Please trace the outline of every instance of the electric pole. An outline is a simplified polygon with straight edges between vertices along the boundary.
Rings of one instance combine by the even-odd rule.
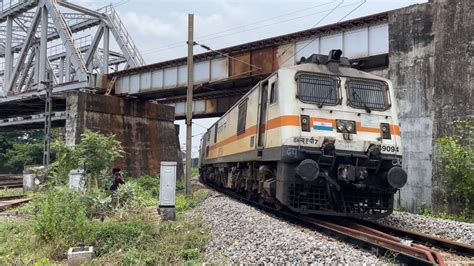
[[[49,165],[50,161],[50,157],[51,135],[51,126],[52,104],[52,91],[51,82],[49,81],[40,82],[45,86],[46,94],[45,107],[45,111],[44,118],[45,116],[44,131],[44,143],[43,160],[43,164],[46,168]]]
[[[194,18],[193,14],[188,14],[188,52],[187,63],[188,69],[187,73],[188,77],[187,96],[186,122],[187,127],[186,142],[186,163],[185,186],[185,194],[188,195],[191,193],[192,157],[191,155],[192,151],[192,127],[193,87],[194,86],[193,73],[194,68],[193,65],[193,47],[194,43],[193,38],[193,22]]]

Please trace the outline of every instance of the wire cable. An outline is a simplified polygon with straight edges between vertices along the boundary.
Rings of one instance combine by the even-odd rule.
[[[276,25],[306,17],[315,15],[323,13],[329,11],[333,12],[334,8],[332,9],[328,9],[304,15],[297,17],[291,18],[286,20],[282,20],[277,22],[254,27],[255,28],[246,29],[239,31],[220,35],[208,38],[200,39],[201,42],[206,41],[213,40],[238,34],[259,29]],[[141,54],[156,54],[164,52],[175,48],[183,47],[186,45],[184,44],[180,44],[176,43],[175,45],[168,46],[146,50]],[[355,4],[353,2],[352,4],[348,4],[346,5],[340,6],[341,8],[351,6]]]
[[[204,35],[198,36],[197,35],[196,39],[200,39],[209,37],[236,30],[250,26],[262,23],[263,22],[274,20],[278,18],[284,17],[290,15],[303,12],[320,7],[327,5],[332,3],[334,1],[331,1],[326,3],[313,6],[308,8],[302,9],[276,16],[261,20],[235,27],[212,33]],[[177,43],[172,43],[159,47],[146,50],[142,52],[146,52],[154,50],[160,50],[164,48],[173,47],[177,45],[181,46],[183,42],[175,42]],[[309,14],[307,15],[311,15],[313,14]]]
[[[192,124],[194,124],[198,126],[207,130],[208,128],[193,121]]]
[[[316,23],[310,28],[312,29],[316,28],[320,23],[332,13],[345,1],[343,0],[331,10]],[[301,48],[294,53],[295,57],[297,53],[305,48],[311,44],[315,39],[313,39]],[[279,55],[280,58],[282,56],[292,47],[290,46]],[[283,65],[292,57],[289,57],[284,61],[279,65]]]
[[[223,56],[228,57],[228,58],[242,63],[252,67],[256,68],[256,70],[260,70],[262,68],[257,66],[239,59],[231,56],[227,54],[215,50],[206,45],[195,42],[193,44],[201,47],[206,50],[211,51]]]
[[[340,19],[336,22],[338,23],[351,14],[356,10],[366,3],[367,0],[363,0],[360,4],[346,14]],[[305,45],[296,51],[295,52],[294,54],[296,58],[296,56],[300,51],[304,49],[317,39],[315,38],[311,40]],[[334,8],[334,10],[330,12],[324,17],[316,23],[316,25],[311,28],[314,28],[326,17],[335,10]],[[293,57],[289,57],[284,61],[279,65],[282,65],[292,58]],[[290,47],[289,47],[279,56],[282,56],[286,51],[290,49]],[[342,1],[336,8],[345,1],[343,0]]]

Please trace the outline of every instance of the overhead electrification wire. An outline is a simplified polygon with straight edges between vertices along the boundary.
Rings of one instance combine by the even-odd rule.
[[[255,21],[251,23],[227,29],[220,31],[208,34],[195,37],[197,38],[195,39],[200,39],[210,37],[215,35],[219,35],[223,33],[225,33],[247,27],[262,23],[263,22],[274,20],[278,18],[279,18],[295,14],[303,12],[327,5],[332,3],[334,1],[331,1],[326,3],[313,6],[308,8],[302,9],[272,17],[257,21]],[[146,50],[143,51],[146,52],[154,50],[160,50],[164,48],[182,46],[182,42],[176,42],[159,47]],[[307,15],[311,15],[313,14],[309,14]],[[301,17],[296,17],[299,18]]]
[[[321,22],[337,9],[344,1],[344,0],[341,1],[341,2],[332,9],[324,16],[310,28],[312,29],[316,28]],[[305,48],[310,44],[316,39],[313,39],[293,54],[295,54],[295,57],[297,53]],[[280,57],[284,55],[291,47],[289,47],[283,51],[279,56]],[[284,61],[279,65],[282,65],[288,61],[291,57],[289,57]]]
[[[117,1],[119,2],[113,4],[112,3],[113,7],[117,7],[128,3],[131,1],[129,0],[120,0],[122,1]]]
[[[237,58],[213,49],[206,45],[195,42],[194,41],[194,45],[197,45],[201,47],[206,50],[211,51],[223,56],[227,57],[231,59],[247,65],[252,67],[256,69],[255,70],[259,70],[262,68],[244,61]]]
[[[204,134],[206,132],[201,132],[203,133],[199,133],[191,136],[193,137],[193,138]],[[199,148],[199,146],[195,146],[195,148]]]
[[[262,25],[251,28],[245,29],[235,32],[224,34],[219,35],[212,37],[201,39],[198,41],[207,41],[217,39],[234,35],[241,33],[255,30],[287,22],[314,15],[324,13],[328,11],[331,13],[335,10],[333,7],[332,9],[328,9],[296,17],[283,20],[269,24]],[[146,50],[141,54],[155,54],[159,53],[176,48],[185,46],[185,44],[180,43],[176,43],[176,44],[159,48],[149,49],[150,50]],[[356,5],[353,3],[341,6],[338,5],[336,8],[342,8],[354,5]],[[341,3],[344,2],[343,0]]]
[[[208,128],[193,121],[192,123],[198,126],[207,130]]]
[[[368,1],[367,0],[363,0],[360,4],[344,16],[340,19],[337,21],[340,22],[355,11],[359,8],[364,4]]]

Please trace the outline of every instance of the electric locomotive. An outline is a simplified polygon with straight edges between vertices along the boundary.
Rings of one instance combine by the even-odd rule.
[[[380,218],[388,215],[393,211],[394,193],[406,184],[407,178],[406,172],[401,167],[402,146],[393,86],[389,80],[352,68],[347,58],[341,57],[342,50],[332,50],[328,55],[313,55],[300,61],[297,65],[281,68],[257,84],[227,112],[202,136],[200,154],[200,172],[202,180],[242,193],[263,203],[273,204],[277,208],[287,208],[295,212],[305,214],[319,214],[371,218]]]

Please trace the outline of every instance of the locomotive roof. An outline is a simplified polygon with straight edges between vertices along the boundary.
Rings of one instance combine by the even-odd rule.
[[[387,81],[387,79],[377,76],[373,74],[362,71],[354,68],[341,65],[338,66],[337,71],[331,71],[327,64],[304,63],[302,64],[281,68],[281,70],[288,69],[299,71],[312,72],[324,74],[329,75],[333,75],[347,77],[367,79],[374,79],[383,81]]]

